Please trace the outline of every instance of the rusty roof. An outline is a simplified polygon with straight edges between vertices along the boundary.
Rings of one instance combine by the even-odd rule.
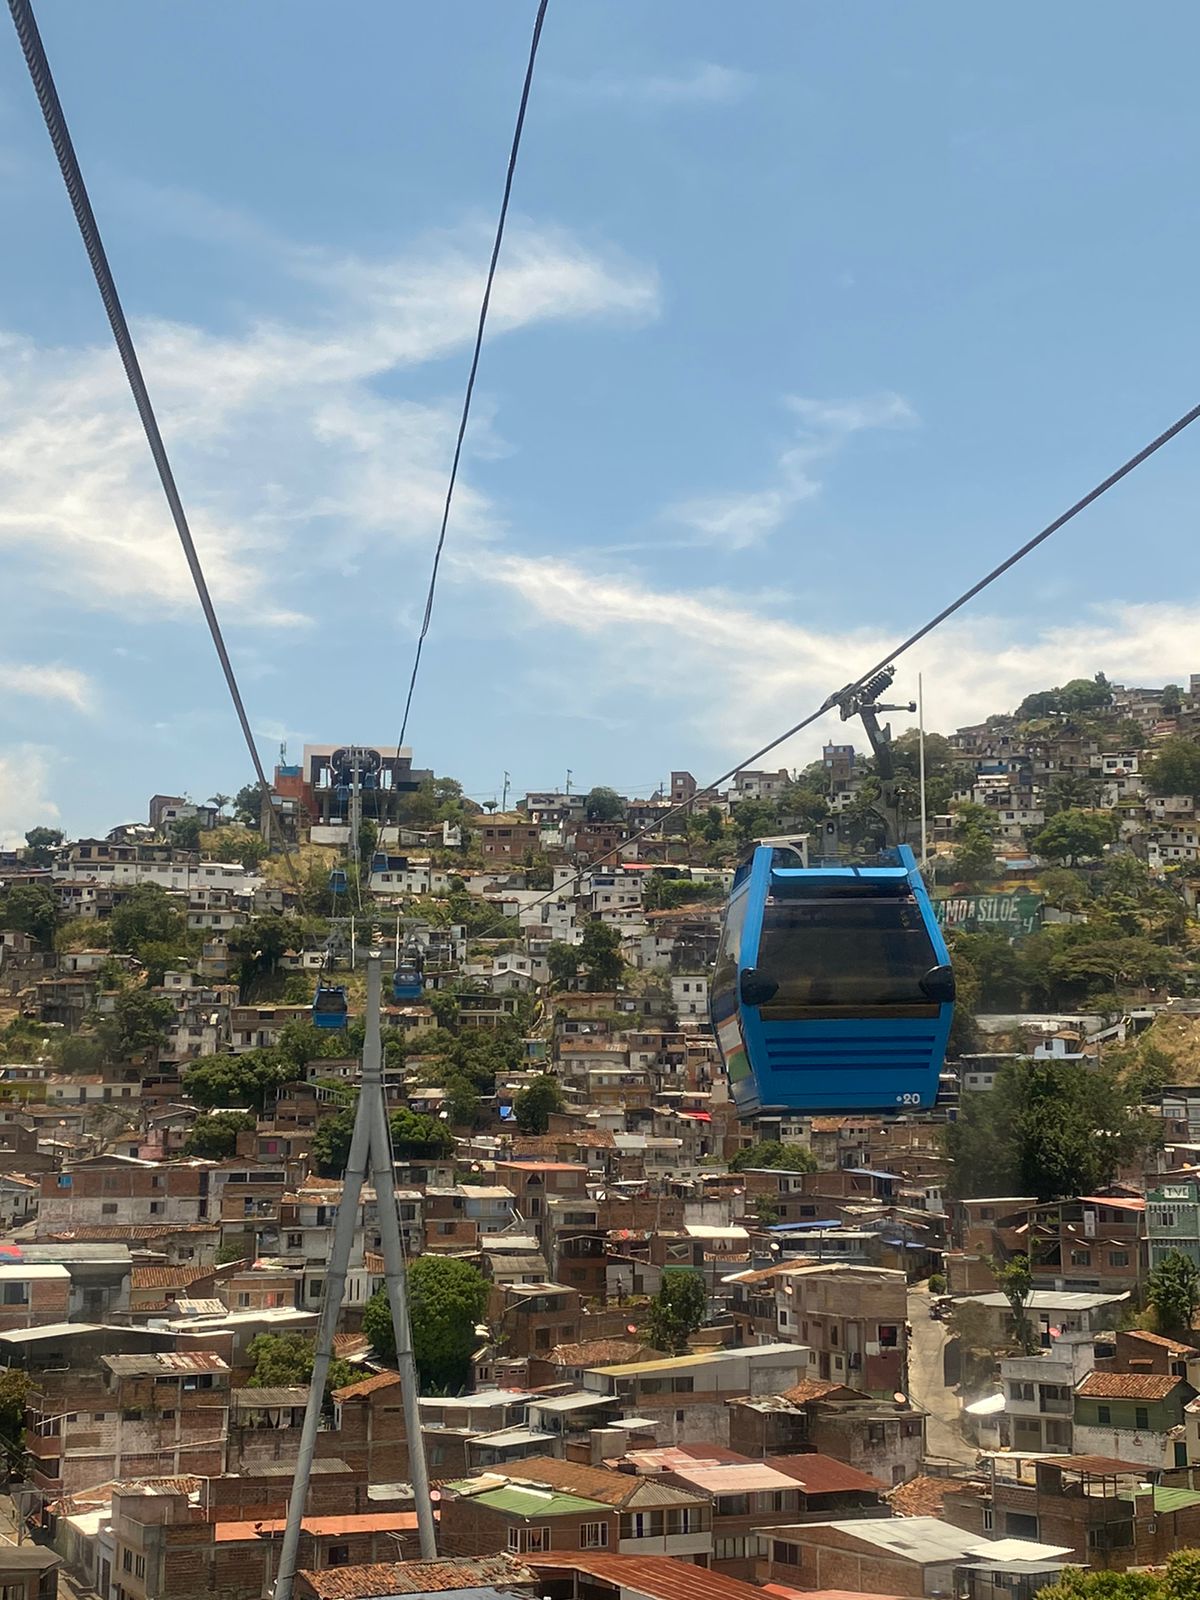
[[[448,1558],[436,1561],[408,1561],[373,1563],[303,1572],[304,1578],[319,1600],[372,1600],[376,1597],[517,1585],[528,1586],[537,1582],[534,1573],[525,1565],[505,1552],[480,1557]]]
[[[862,1471],[825,1454],[814,1452],[803,1454],[768,1456],[765,1463],[799,1482],[809,1496],[851,1492],[872,1492],[883,1495],[888,1486]]]
[[[644,1478],[631,1474],[548,1457],[522,1458],[501,1471],[512,1481],[525,1481],[614,1506],[623,1506],[636,1499],[639,1504],[677,1503],[696,1498],[685,1490],[650,1484]],[[650,1488],[664,1491],[652,1501],[643,1499]]]
[[[1041,1464],[1093,1476],[1118,1476],[1135,1475],[1144,1478],[1146,1471],[1145,1465],[1096,1455],[1070,1455],[1041,1458]]]
[[[546,1355],[536,1358],[546,1360],[550,1365],[584,1367],[600,1365],[613,1365],[643,1359],[653,1359],[656,1354],[665,1356],[665,1352],[655,1352],[633,1337],[621,1338],[616,1337],[559,1345]]]
[[[1075,1392],[1081,1397],[1112,1398],[1156,1401],[1164,1399],[1184,1380],[1176,1376],[1147,1373],[1092,1371],[1082,1381]]]
[[[213,1269],[190,1266],[152,1266],[148,1267],[133,1267],[131,1271],[131,1290],[185,1287],[200,1279],[211,1275]]]
[[[417,1518],[414,1512],[367,1513],[338,1516],[306,1516],[303,1520],[303,1531],[312,1536],[334,1536],[381,1532],[385,1533],[417,1531]],[[282,1519],[256,1521],[246,1520],[217,1522],[214,1526],[214,1541],[218,1543],[271,1538],[283,1533],[286,1524]]]
[[[553,1557],[531,1557],[528,1562],[536,1571],[547,1575],[564,1570],[587,1574],[625,1594],[645,1596],[649,1600],[761,1600],[763,1590],[747,1582],[663,1556],[641,1556],[571,1552]]]

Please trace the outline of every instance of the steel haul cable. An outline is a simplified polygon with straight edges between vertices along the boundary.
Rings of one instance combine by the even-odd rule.
[[[270,790],[239,687],[150,398],[53,79],[30,0],[9,0],[10,10],[23,53],[133,396],[248,750],[264,794]],[[303,902],[303,889],[281,820],[270,803],[267,808],[296,891]]]
[[[828,697],[821,706],[701,789],[692,797],[633,833],[625,842],[597,857],[590,865],[595,866],[609,860],[687,810],[699,800],[817,721],[851,692],[862,688],[869,680],[918,643],[1078,515],[1200,418],[1200,404],[1190,409],[1062,513],[858,677]],[[530,908],[565,892],[563,885],[530,902]]]
[[[504,232],[533,76],[548,0],[540,0],[535,20],[528,59],[508,161],[501,205],[482,299],[465,393],[421,627],[418,636],[397,746],[397,760],[403,746],[422,656],[423,644],[430,627],[437,582],[461,456],[481,354],[483,339]]]

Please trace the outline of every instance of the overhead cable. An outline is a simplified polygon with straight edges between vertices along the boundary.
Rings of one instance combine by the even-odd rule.
[[[173,473],[79,165],[30,1],[9,0],[10,11],[111,328],[233,704],[264,797],[269,797],[270,786],[258,751],[240,690]],[[268,798],[266,806],[295,888],[303,896],[298,872],[281,822]]]
[[[536,59],[548,0],[540,0],[535,20],[530,48],[508,161],[501,205],[480,310],[467,382],[421,627],[418,635],[397,746],[397,757],[404,743],[425,640],[430,627],[438,577],[482,347],[492,291],[501,249]]]
[[[807,728],[900,657],[968,603],[1197,420],[1200,419],[1200,404],[1188,411],[1042,529],[849,684],[834,692],[816,709],[710,783],[689,799],[635,832],[620,845],[599,856],[591,865],[600,865],[692,807],[697,799],[714,792],[722,785]],[[536,905],[562,892],[555,888],[529,904]]]

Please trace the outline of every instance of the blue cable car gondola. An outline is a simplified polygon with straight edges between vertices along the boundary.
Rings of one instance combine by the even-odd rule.
[[[339,868],[331,871],[328,882],[329,892],[335,896],[345,894],[348,888],[348,881],[346,872]]]
[[[711,1016],[739,1116],[748,1117],[769,1109],[806,1113],[896,1110],[931,1106],[936,1098],[953,1013],[954,983],[949,956],[912,851],[904,844],[882,852],[883,866],[799,867],[795,852],[760,844],[737,871],[725,914],[710,998]]]
[[[420,998],[423,991],[423,973],[421,960],[418,955],[407,954],[402,958],[393,975],[392,988],[394,1000],[398,1002],[410,1002]]]
[[[347,991],[341,986],[319,981],[316,990],[312,1007],[312,1021],[316,1027],[326,1030],[338,1030],[346,1027],[348,1014]]]

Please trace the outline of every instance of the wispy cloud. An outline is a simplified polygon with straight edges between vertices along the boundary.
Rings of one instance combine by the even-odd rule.
[[[796,435],[777,455],[770,485],[750,491],[697,496],[674,504],[665,515],[692,529],[702,542],[718,544],[737,551],[761,543],[777,529],[798,505],[820,493],[821,481],[817,470],[839,452],[851,437],[866,430],[914,426],[918,418],[910,404],[900,395],[890,393],[838,402],[788,396],[783,404],[795,419]]]
[[[64,702],[80,710],[85,709],[91,701],[92,685],[87,676],[78,670],[59,664],[40,665],[0,661],[0,696],[40,699]]]
[[[444,490],[455,401],[418,403],[393,396],[394,376],[464,347],[473,333],[486,256],[484,231],[471,228],[385,262],[296,248],[289,269],[320,305],[309,319],[260,320],[237,332],[217,334],[184,322],[144,321],[136,329],[142,359],[215,599],[228,614],[279,627],[304,621],[300,576],[355,569],[364,546],[384,536],[388,548],[430,535]],[[0,333],[0,547],[28,579],[83,606],[140,618],[194,607],[193,592],[115,353],[107,347],[52,349]],[[653,271],[584,249],[563,232],[526,223],[512,228],[493,299],[491,336],[558,319],[646,319],[656,313],[658,290]],[[456,520],[458,538],[480,537],[492,527],[491,507],[460,480]]]
[[[60,814],[57,806],[49,796],[54,758],[53,753],[32,744],[8,746],[0,756],[0,848],[12,848],[23,843],[25,831],[35,826],[55,822]]]
[[[675,743],[707,751],[717,767],[740,758],[823,702],[828,694],[883,657],[895,642],[894,631],[802,627],[725,595],[656,588],[628,574],[601,573],[565,561],[509,555],[489,563],[489,578],[506,586],[542,642],[549,626],[586,639],[587,681],[634,705],[640,733],[660,719]],[[1178,676],[1194,653],[1200,605],[1130,605],[1115,601],[1093,607],[1076,622],[1021,634],[1009,619],[975,613],[940,628],[904,659],[897,682],[897,699],[908,697],[923,672],[928,725],[947,730],[1017,703],[1029,691],[1103,669],[1119,681],[1161,681]],[[811,759],[836,723],[820,723],[780,755],[780,764]]]
[[[600,73],[584,78],[556,77],[552,86],[574,98],[625,103],[634,107],[668,109],[681,106],[728,105],[741,100],[753,87],[754,79],[748,72],[710,62],[696,62],[674,73],[631,75]]]

